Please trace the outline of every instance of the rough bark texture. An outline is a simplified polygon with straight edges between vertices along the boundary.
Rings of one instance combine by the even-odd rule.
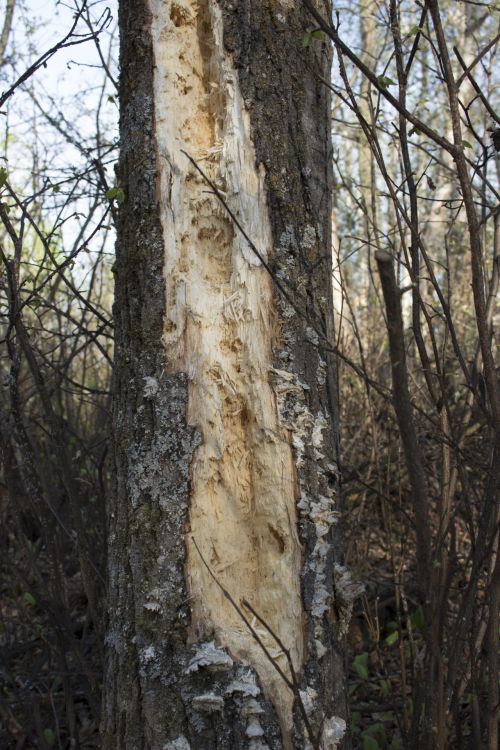
[[[301,44],[310,22],[298,2],[124,0],[121,4],[121,156],[118,179],[125,193],[118,236],[116,268],[116,361],[114,423],[116,490],[109,511],[109,619],[102,733],[104,750],[304,749],[309,746],[296,701],[221,590],[222,585],[238,603],[244,595],[282,639],[299,673],[304,706],[323,750],[338,747],[345,713],[341,640],[350,605],[350,582],[342,566],[337,527],[338,455],[335,371],[323,334],[332,338],[331,302],[329,94],[317,77],[329,78],[330,55],[326,44],[316,40],[305,50]],[[227,195],[227,201],[296,303],[294,307],[275,291],[268,274],[179,150],[184,147]],[[258,631],[277,664],[290,674],[269,632],[261,624]]]

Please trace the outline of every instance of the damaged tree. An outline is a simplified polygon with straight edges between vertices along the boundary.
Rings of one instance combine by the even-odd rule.
[[[109,512],[109,621],[102,732],[104,748],[168,750],[335,748],[341,744],[345,728],[342,645],[349,606],[347,575],[339,563],[336,384],[332,352],[330,223],[329,94],[321,79],[328,80],[331,60],[328,44],[318,41],[303,47],[313,24],[299,1],[269,0],[249,4],[236,0],[123,0],[121,4],[121,157],[118,181],[125,194],[117,240],[114,438],[116,490]],[[318,0],[317,8],[326,15],[328,3]]]

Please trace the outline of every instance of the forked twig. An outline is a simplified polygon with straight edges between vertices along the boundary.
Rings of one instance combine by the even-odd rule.
[[[211,577],[235,610],[250,632],[252,636],[262,650],[269,661],[291,691],[297,701],[309,740],[314,750],[320,750],[319,739],[315,734],[312,728],[301,696],[297,677],[289,651],[278,636],[268,624],[257,612],[246,599],[241,600],[242,605],[249,610],[273,638],[280,649],[285,654],[292,678],[291,680],[284,672],[271,654],[253,626],[233,597],[218,579],[205,559],[193,535],[191,535],[191,539],[206,569]]]

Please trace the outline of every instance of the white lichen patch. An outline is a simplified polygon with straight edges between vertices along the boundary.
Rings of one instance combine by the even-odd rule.
[[[245,733],[250,741],[249,748],[256,750],[262,750],[267,747],[262,738],[266,735],[261,723],[261,720],[264,710],[257,698],[261,692],[259,686],[257,685],[254,673],[249,670],[242,671],[240,668],[237,680],[233,680],[228,686],[225,692],[227,696],[232,696],[235,701],[239,704],[241,715],[247,718],[247,722]]]
[[[327,535],[333,524],[338,522],[339,514],[336,508],[335,500],[334,496],[329,496],[320,495],[315,501],[311,501],[309,507],[309,518],[314,523],[316,535],[319,544],[321,545],[321,539]],[[318,550],[318,553],[321,554],[322,550]]]
[[[160,659],[157,649],[152,645],[142,647],[139,651],[139,669],[141,676],[150,676],[157,673],[160,665]]]
[[[308,715],[311,715],[314,711],[318,695],[316,690],[309,685],[305,690],[300,690],[300,697],[305,710]]]
[[[145,664],[149,663],[157,659],[157,652],[154,646],[150,645],[150,646],[145,647],[141,650],[140,655],[141,661]]]
[[[163,746],[162,750],[191,750],[190,744],[186,738],[182,735],[174,740],[168,742]]]
[[[321,449],[323,445],[323,431],[329,426],[323,414],[319,413],[316,418],[314,424],[311,437],[313,448],[314,446],[314,458],[319,461],[325,457]]]
[[[252,738],[263,737],[265,733],[260,722],[256,717],[252,717],[248,723],[246,728],[245,733],[247,737]]]
[[[142,379],[146,382],[145,383],[143,391],[144,398],[149,399],[153,398],[157,394],[159,386],[157,380],[151,376],[147,376]]]
[[[265,269],[182,151],[189,153],[216,185],[264,257],[272,242],[262,166],[257,169],[249,118],[240,91],[237,71],[224,49],[221,9],[215,0],[151,0],[155,66],[155,119],[160,173],[158,191],[165,242],[166,310],[164,340],[168,370],[186,372],[189,384],[188,420],[204,438],[193,460],[187,574],[192,606],[192,638],[196,641],[212,635],[237,659],[254,667],[279,715],[285,737],[291,731],[293,696],[208,571],[193,543],[193,537],[212,573],[236,601],[246,598],[290,650],[297,672],[303,661],[303,615],[300,591],[300,546],[297,534],[296,477],[289,430],[279,417],[269,375],[277,335],[271,282]],[[265,627],[262,639],[270,651],[277,647]],[[313,428],[314,417],[304,412],[304,432]],[[302,450],[298,433],[295,437],[297,453]]]
[[[318,347],[320,342],[319,343],[319,338],[318,334],[315,329],[309,326],[308,325],[305,332],[305,336],[306,340],[310,342],[313,346]]]
[[[325,646],[321,640],[317,638],[314,640],[316,651],[316,658],[319,660],[323,658],[327,652],[327,650]]]
[[[311,439],[315,426],[315,419],[306,404],[305,394],[309,387],[300,381],[295,374],[287,371],[271,368],[276,396],[280,424],[289,431],[295,454],[295,463],[297,468],[302,467],[305,457],[306,447]]]
[[[317,244],[318,239],[317,232],[316,228],[308,224],[304,229],[302,235],[302,245],[305,249],[309,249],[314,248]]]
[[[333,717],[326,718],[324,723],[321,741],[322,743],[322,750],[336,750],[345,733],[346,729],[346,723],[343,718],[332,716]]]
[[[346,724],[345,720],[339,717],[333,716],[325,719],[323,723],[323,728],[320,739],[319,746],[320,750],[337,750],[339,743],[344,736],[346,729]],[[304,750],[314,750],[310,742],[307,739],[304,746]]]
[[[328,556],[330,549],[330,543],[327,537],[331,528],[338,521],[338,513],[335,509],[335,495],[331,490],[329,496],[324,495],[310,501],[306,512],[310,520],[314,522],[316,541],[309,567],[314,571],[314,593],[311,611],[314,618],[319,621],[323,616],[331,608],[331,593],[332,589],[331,582],[327,580]],[[316,627],[317,640],[321,641],[319,622]]]
[[[211,641],[202,644],[197,650],[190,662],[186,670],[186,674],[197,671],[201,668],[205,668],[211,671],[228,671],[233,665],[233,660],[226,651],[215,646],[215,642]]]
[[[364,585],[354,580],[349,570],[340,564],[335,564],[334,569],[334,578],[337,604],[340,611],[341,619],[339,625],[340,636],[346,636],[352,613],[353,605],[356,600],[364,592]]]
[[[230,695],[237,693],[243,696],[250,696],[255,697],[260,694],[260,688],[256,683],[255,678],[252,672],[248,670],[241,675],[237,680],[233,680],[226,689],[226,695]]]
[[[316,497],[310,497],[299,480],[300,495],[297,506],[303,517],[308,519],[314,526],[316,541],[311,559],[307,563],[308,570],[314,574],[313,594],[311,612],[314,622],[315,641],[318,646],[318,659],[325,653],[321,645],[322,637],[322,619],[331,607],[332,583],[327,579],[328,561],[330,550],[329,532],[338,520],[335,491],[330,487]],[[307,406],[307,387],[293,373],[273,368],[272,373],[280,421],[289,431],[295,455],[296,468],[301,468],[306,460],[306,449],[312,445],[314,459],[319,461],[325,457],[326,451],[323,447],[324,433],[328,426],[325,416],[320,412],[314,415]],[[292,242],[292,236],[287,235],[282,242]]]
[[[319,357],[319,364],[317,374],[317,383],[320,388],[323,388],[325,384],[327,375],[327,364],[323,358]]]
[[[166,600],[167,596],[167,592],[163,588],[155,587],[148,592],[146,596],[146,601],[143,605],[144,609],[153,612],[159,613],[162,609],[162,603]]]

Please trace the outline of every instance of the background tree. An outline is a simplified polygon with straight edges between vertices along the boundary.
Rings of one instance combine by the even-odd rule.
[[[318,16],[318,25],[334,42],[339,61],[332,88],[336,96],[336,215],[344,299],[339,339],[342,352],[364,371],[364,383],[341,371],[345,432],[343,474],[347,481],[348,557],[368,585],[351,632],[355,644],[352,689],[354,741],[365,747],[498,747],[498,674],[497,591],[500,584],[497,557],[499,525],[497,379],[494,363],[495,301],[498,288],[498,159],[490,135],[498,130],[491,61],[498,43],[496,8],[469,4],[434,3],[419,9],[394,1],[372,10],[370,59],[357,53],[357,41],[366,39],[363,8],[359,33],[346,26],[344,13],[328,28]],[[359,158],[374,165],[370,184],[353,180],[353,149],[360,138]],[[346,160],[345,136],[354,142]]]

